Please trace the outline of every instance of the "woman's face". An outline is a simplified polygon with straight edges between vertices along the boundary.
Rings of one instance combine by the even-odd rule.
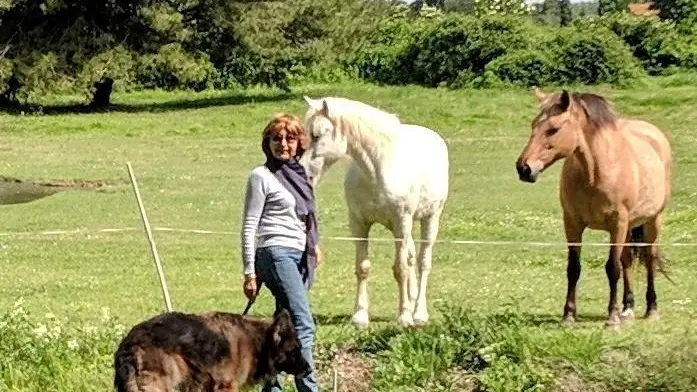
[[[272,136],[270,140],[270,149],[273,156],[279,160],[287,161],[296,156],[298,145],[298,139],[294,135],[290,134],[285,130],[281,130],[281,131]]]

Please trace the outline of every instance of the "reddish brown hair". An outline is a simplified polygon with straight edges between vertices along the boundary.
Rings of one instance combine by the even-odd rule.
[[[277,134],[284,130],[290,135],[294,136],[298,141],[298,145],[296,153],[296,157],[301,157],[307,148],[307,140],[304,127],[301,120],[295,115],[282,113],[277,115],[268,123],[264,129],[262,137],[262,150],[269,160],[272,156],[270,148],[270,140]]]

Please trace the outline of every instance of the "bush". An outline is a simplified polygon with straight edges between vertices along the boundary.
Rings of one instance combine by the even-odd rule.
[[[19,299],[12,308],[0,315],[0,339],[3,343],[0,347],[0,391],[16,391],[101,390],[106,390],[112,386],[111,371],[114,347],[127,330],[108,314],[108,310],[104,309],[102,320],[103,325],[99,327],[89,326],[75,329],[69,328],[52,314],[47,314],[43,319],[37,320],[25,311],[22,299]]]
[[[405,16],[390,19],[378,27],[373,39],[367,48],[354,57],[345,62],[345,66],[350,72],[360,78],[374,82],[392,84],[403,84],[412,82],[412,71],[413,65],[408,58],[408,54],[413,46],[415,41],[425,34],[430,20],[421,18],[409,18]]]
[[[622,39],[631,49],[634,57],[638,58],[648,73],[653,75],[664,73],[677,67],[694,68],[697,51],[697,43],[691,35],[681,33],[674,23],[662,21],[654,18],[639,17],[626,13],[606,14],[599,18],[586,18],[573,21],[577,26],[586,29],[607,28]]]
[[[474,12],[476,16],[480,17],[497,14],[502,15],[531,15],[532,7],[522,0],[474,0]]]
[[[467,17],[452,16],[444,19],[442,22],[434,24],[421,38],[415,42],[409,53],[408,59],[413,63],[414,77],[418,83],[429,86],[447,85],[456,86],[465,85],[482,74],[487,64],[498,57],[515,50],[530,47],[532,38],[530,25],[517,18],[492,16],[478,19]]]
[[[489,80],[490,85],[499,82],[508,84],[528,87],[535,86],[541,86],[551,82],[555,64],[549,53],[538,49],[532,49],[530,50],[524,50],[514,51],[497,58],[487,65],[486,70],[486,74],[487,78],[495,77],[495,80]]]
[[[623,84],[642,74],[642,70],[627,44],[605,27],[578,25],[574,28],[554,28],[538,26],[526,18],[493,15],[481,18],[450,14],[444,17],[425,20],[418,24],[408,23],[406,19],[390,23],[383,29],[386,33],[376,40],[376,44],[358,60],[359,76],[368,80],[394,84],[412,83],[431,87],[440,86],[460,87],[465,86],[484,87],[503,83],[526,86],[547,84],[606,83]]]
[[[373,390],[388,391],[407,389],[442,390],[464,390],[463,385],[457,385],[458,379],[452,374],[469,373],[473,382],[466,390],[523,391],[541,390],[552,382],[551,376],[530,360],[530,352],[535,343],[527,337],[524,329],[530,326],[529,321],[518,313],[508,310],[498,315],[485,315],[457,306],[444,305],[442,309],[443,319],[420,330],[387,336],[387,341],[374,343],[376,353],[375,370],[373,376]]]
[[[446,14],[445,16],[429,18],[405,18],[394,20],[380,28],[372,47],[365,51],[354,63],[358,76],[367,80],[391,84],[400,84],[411,83],[433,87],[444,85],[454,87],[473,84],[483,73],[488,63],[510,51],[531,47],[540,36],[540,30],[530,22],[522,18],[513,17],[491,16],[478,18],[456,14]]]
[[[643,71],[638,62],[632,55],[630,48],[618,37],[606,29],[595,29],[591,30],[579,29],[564,29],[550,44],[553,49],[555,61],[555,68],[553,78],[557,83],[570,83],[595,84],[599,83],[624,84],[641,75]]]

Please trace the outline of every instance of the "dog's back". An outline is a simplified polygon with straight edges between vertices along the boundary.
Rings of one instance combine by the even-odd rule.
[[[115,355],[115,387],[120,392],[141,392],[144,383],[161,385],[166,390],[190,378],[196,383],[207,382],[196,370],[210,368],[230,355],[230,343],[224,336],[209,329],[201,316],[173,312],[160,315],[135,326],[121,343]],[[141,382],[137,382],[135,375],[139,374]]]
[[[156,316],[133,327],[120,344],[114,356],[114,386],[118,392],[168,392],[179,386],[188,388],[209,389],[215,385],[222,389],[229,388],[233,390],[259,376],[268,376],[259,372],[266,373],[274,371],[274,356],[278,355],[300,371],[306,371],[310,367],[302,359],[292,323],[287,312],[269,322],[227,313],[215,312],[200,314],[186,314],[178,312],[170,312]],[[280,341],[287,346],[289,339],[296,346],[286,348],[278,345]],[[287,363],[279,363],[279,368],[288,367]]]

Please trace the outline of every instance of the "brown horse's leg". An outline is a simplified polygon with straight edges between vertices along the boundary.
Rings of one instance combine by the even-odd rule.
[[[567,261],[567,289],[566,302],[564,308],[563,323],[568,324],[575,322],[576,312],[576,286],[580,276],[581,270],[580,256],[581,252],[581,246],[575,245],[568,246]],[[585,226],[573,223],[566,215],[564,219],[565,232],[568,243],[581,243],[583,233]]]
[[[619,327],[620,323],[620,310],[617,298],[617,288],[622,266],[621,258],[628,231],[628,225],[627,214],[620,211],[615,227],[611,229],[610,238],[612,243],[606,265],[606,272],[608,279],[609,286],[608,317],[606,326],[610,329],[615,329]]]
[[[662,221],[662,215],[658,215],[655,219],[646,223],[645,228],[646,242],[651,244],[648,251],[641,254],[646,258],[645,262],[647,270],[647,280],[646,303],[647,303],[646,316],[649,320],[658,319],[657,296],[655,290],[655,285],[654,281],[657,264],[660,262],[660,254],[657,242],[659,232]]]
[[[623,273],[623,309],[621,315],[622,321],[629,321],[634,319],[634,299],[632,287],[632,269],[633,259],[630,247],[625,246],[622,252],[621,261],[622,259]]]

